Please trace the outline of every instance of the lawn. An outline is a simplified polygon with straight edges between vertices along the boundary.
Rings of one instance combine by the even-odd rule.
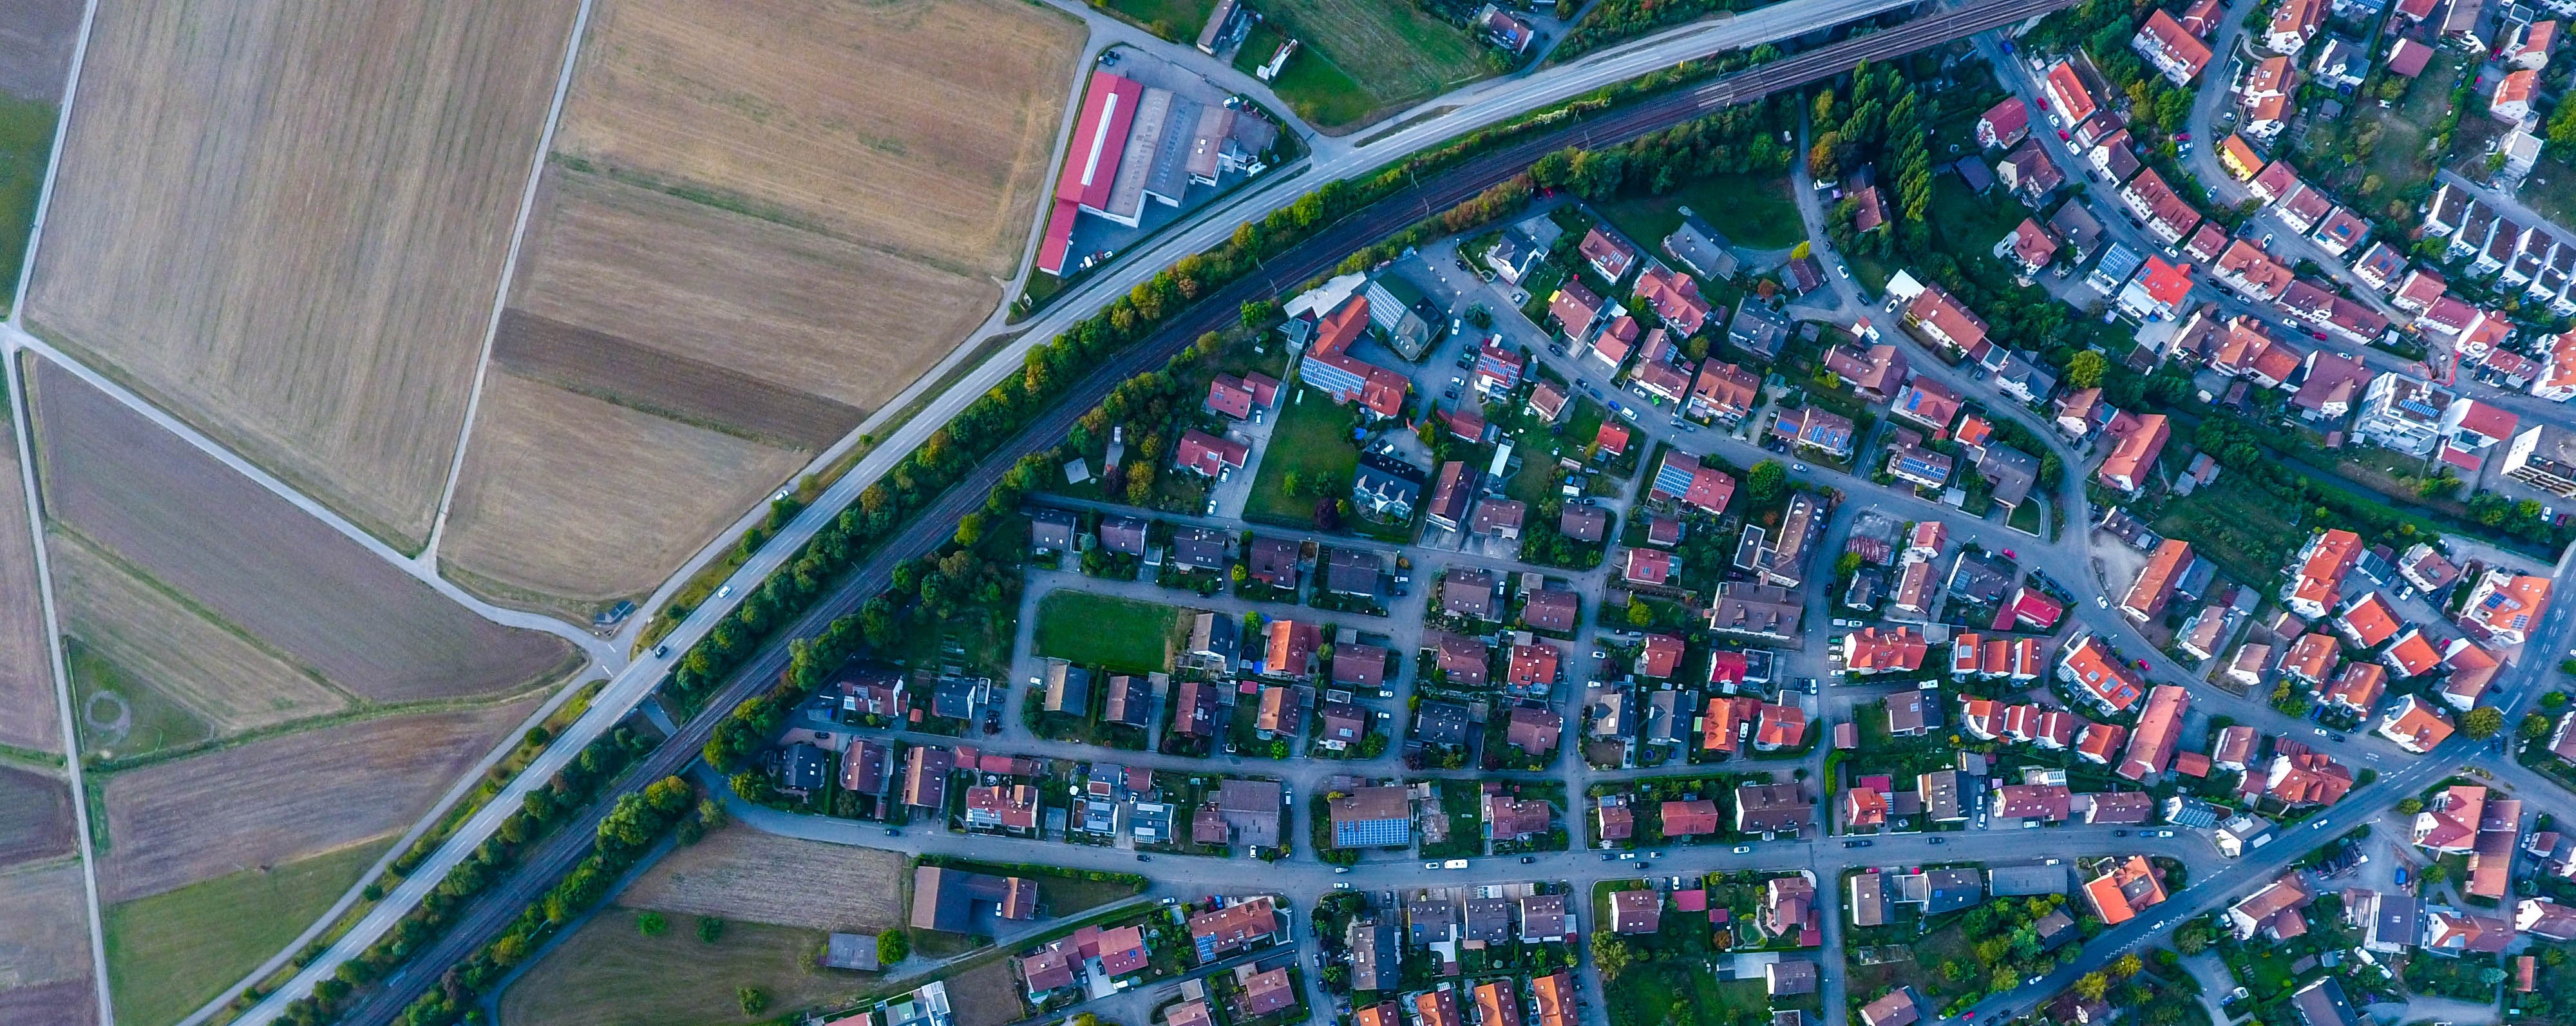
[[[2437,159],[2424,154],[2431,129],[2450,113],[2452,91],[2470,61],[2456,51],[2444,49],[2390,109],[2382,110],[2375,98],[2349,101],[2349,115],[2338,124],[2312,123],[2301,147],[2299,166],[2340,193],[2360,212],[2372,216],[2382,213],[2410,187],[2429,180],[2438,167]],[[2359,160],[2348,159],[2351,144],[2370,137],[2370,152]],[[2451,152],[2463,152],[2456,144]]]
[[[1256,478],[1245,508],[1245,519],[1288,526],[1311,527],[1318,495],[1344,495],[1356,471],[1358,450],[1351,440],[1352,414],[1316,390],[1301,387],[1280,412],[1269,442],[1264,446]],[[1290,494],[1287,479],[1293,472],[1307,488],[1303,494]]]
[[[1940,251],[1955,254],[1988,254],[1998,240],[2012,231],[2032,213],[1999,187],[1981,195],[1971,192],[1958,175],[1951,173],[1935,174],[1928,217]]]
[[[1280,0],[1263,8],[1270,24],[1305,43],[1272,85],[1299,115],[1323,130],[1347,129],[1499,71],[1499,62],[1463,30],[1432,17],[1411,4],[1371,0]],[[1244,49],[1248,56],[1264,35],[1256,32]],[[1269,59],[1267,49],[1250,58],[1256,63]]]
[[[2525,204],[2559,224],[2576,223],[2576,166],[2556,156],[2546,156],[2536,164],[2533,172],[2515,191],[2515,196]]]
[[[59,111],[51,104],[0,95],[0,314],[6,314],[13,299],[37,205]]]
[[[1062,658],[1082,666],[1105,667],[1114,671],[1157,672],[1168,670],[1171,647],[1180,627],[1181,610],[1172,606],[1070,590],[1052,591],[1039,602],[1034,646],[1038,655]]]
[[[1691,181],[1668,194],[1623,198],[1595,205],[1595,209],[1639,245],[1652,248],[1682,224],[1684,207],[1738,245],[1751,249],[1787,249],[1806,239],[1804,225],[1792,197],[1789,175],[1782,173],[1717,174]]]
[[[354,846],[264,870],[247,870],[161,894],[117,904],[105,909],[104,933],[110,983],[119,1021],[137,1026],[161,1026],[178,1021],[283,948],[327,909],[390,845],[389,839]]]
[[[1616,986],[1607,987],[1609,1021],[1614,1026],[1734,1026],[1747,1022],[1768,1023],[1771,1004],[1761,979],[1720,980],[1699,966],[1679,960],[1657,960],[1636,965],[1621,976]]]
[[[2186,539],[2199,551],[2215,559],[2231,578],[2252,582],[2273,581],[2290,554],[2303,544],[2307,534],[2283,512],[2276,498],[2238,475],[2223,475],[2216,483],[2197,489],[2192,495],[2171,499],[2151,526],[2161,535]]]
[[[644,936],[637,927],[637,911],[610,907],[584,925],[499,997],[503,1021],[558,1026],[649,1026],[677,1022],[744,1022],[736,988],[754,986],[769,995],[772,1014],[851,999],[878,978],[873,974],[821,969],[812,956],[825,939],[823,931],[730,921],[713,945],[698,939],[692,919],[670,915],[668,930],[656,938]]]
[[[1147,29],[1163,39],[1184,44],[1194,43],[1215,6],[1215,0],[1109,0],[1107,7],[1122,17]]]

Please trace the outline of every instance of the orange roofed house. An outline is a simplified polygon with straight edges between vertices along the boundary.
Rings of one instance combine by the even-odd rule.
[[[2084,895],[2104,924],[2114,926],[2131,920],[2146,909],[2163,902],[2167,896],[2157,875],[2144,856],[2131,854],[2125,861],[2114,862],[2084,885]]]
[[[1325,392],[1337,403],[1361,405],[1376,419],[1400,416],[1411,382],[1406,376],[1348,355],[1348,350],[1370,324],[1367,296],[1357,295],[1318,324],[1315,338],[1300,365],[1300,380]]]

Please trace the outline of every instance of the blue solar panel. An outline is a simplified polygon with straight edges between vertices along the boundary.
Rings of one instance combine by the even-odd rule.
[[[1410,819],[1384,819],[1352,822],[1336,822],[1335,827],[1335,845],[1343,847],[1396,847],[1408,844],[1411,840]]]

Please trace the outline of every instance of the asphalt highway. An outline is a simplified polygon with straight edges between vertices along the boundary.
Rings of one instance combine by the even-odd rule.
[[[1714,111],[1847,71],[1863,60],[1882,60],[2065,7],[2074,0],[2007,0],[1921,18],[1531,137],[1474,158],[1345,218],[1266,265],[1261,273],[1223,287],[1090,375],[1048,413],[990,456],[968,477],[914,516],[905,529],[774,643],[741,667],[701,713],[645,758],[619,794],[688,768],[726,710],[776,680],[788,662],[786,638],[809,637],[888,586],[894,565],[937,548],[1021,456],[1050,448],[1068,434],[1075,420],[1123,380],[1160,364],[1200,335],[1233,321],[1242,302],[1275,294],[1331,267],[1350,252],[1507,179],[1544,154],[1564,147],[1612,145]],[[501,930],[587,853],[588,838],[616,794],[592,805],[529,855],[518,872],[489,890],[405,971],[361,994],[340,1021],[371,1025],[392,1022],[404,1007]],[[242,1018],[245,1023],[265,1023],[356,949],[344,943]]]

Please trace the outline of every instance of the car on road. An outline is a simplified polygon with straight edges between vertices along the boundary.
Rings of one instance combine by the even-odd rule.
[[[1753,851],[1752,847],[1748,845],[1737,845],[1732,850],[1734,854],[1747,854]]]
[[[715,598],[720,600],[730,597],[734,590],[730,583],[719,587],[715,594]]]
[[[1837,265],[1836,270],[1839,276],[1845,279],[1851,278],[1851,274],[1847,265]]]
[[[2008,559],[2017,559],[2017,553],[2012,549],[2007,548],[2002,551],[2004,556]]]
[[[2106,596],[2097,595],[2096,600],[2097,608],[2101,608],[2106,609],[2110,607]]]
[[[1928,843],[1932,845],[1941,845],[1947,843],[1947,839],[1936,836],[1930,838]]]
[[[1344,866],[1334,868],[1335,874],[1347,874],[1351,871],[1350,867]]]
[[[1150,856],[1145,854],[1140,853],[1136,855],[1136,860],[1140,862],[1148,862],[1152,861]]]
[[[1423,868],[1427,870],[1437,870],[1441,868],[1440,862],[1436,861],[1429,861],[1425,863]]]
[[[2118,837],[2129,837],[2130,831],[2126,829],[2118,829],[2113,832],[2113,836]]]
[[[1532,864],[1537,860],[1532,856],[1525,856],[1520,857],[1520,864]]]
[[[1802,473],[1809,472],[1810,469],[1808,465],[1801,463],[1793,463],[1793,470]]]
[[[2324,728],[2320,727],[2318,728],[2314,728],[2314,734],[2321,737],[2325,736],[2329,736],[2329,731]]]
[[[1618,860],[1625,861],[1635,860],[1638,857],[1636,852],[1623,852],[1618,854]]]
[[[657,644],[653,650],[653,656],[658,659],[663,658],[667,658],[669,654],[669,644]]]
[[[1842,847],[1849,849],[1867,847],[1872,845],[1873,841],[1865,840],[1847,840],[1842,843]]]
[[[885,831],[886,836],[902,836],[902,830],[898,828],[887,828]]]
[[[1346,881],[1336,881],[1333,886],[1335,890],[1347,890],[1351,889],[1351,884]]]

